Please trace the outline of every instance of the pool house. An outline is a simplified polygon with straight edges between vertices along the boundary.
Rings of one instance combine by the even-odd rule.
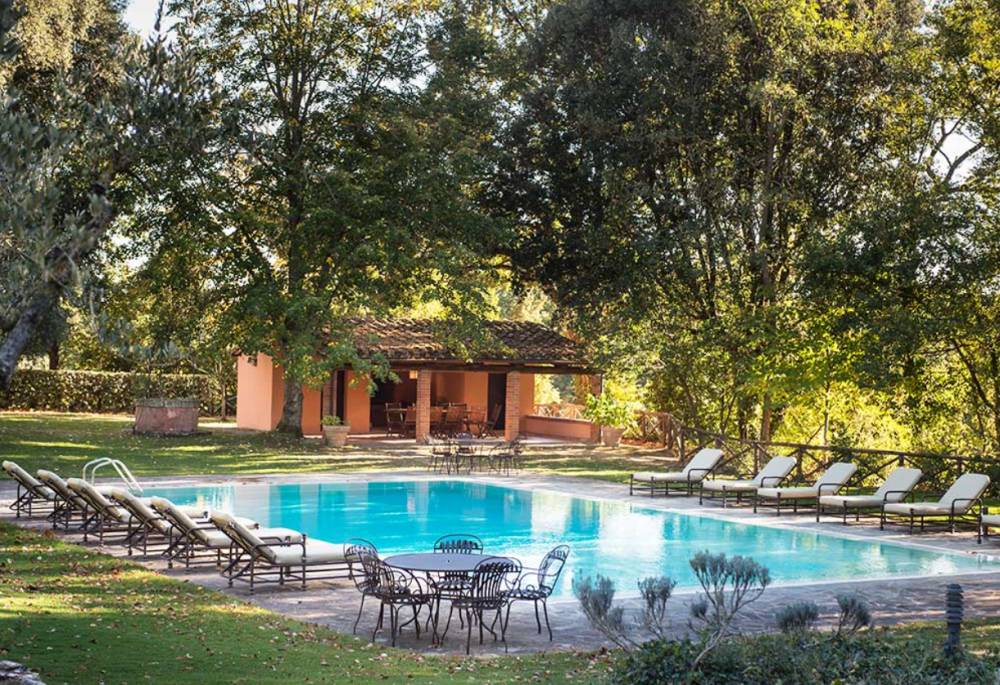
[[[304,389],[302,427],[305,435],[319,435],[321,418],[328,414],[342,417],[354,435],[377,435],[392,432],[392,407],[409,409],[411,420],[403,435],[423,443],[431,433],[432,415],[442,407],[456,405],[477,408],[491,421],[494,432],[508,441],[523,434],[569,440],[598,440],[598,428],[575,413],[569,415],[535,403],[535,378],[543,374],[586,376],[593,392],[600,391],[601,374],[588,362],[581,344],[544,326],[531,322],[485,321],[482,340],[474,346],[477,351],[462,354],[444,339],[442,320],[358,318],[353,327],[355,342],[362,358],[385,357],[399,382],[381,382],[370,396],[367,379],[348,367],[331,372],[321,387]],[[254,358],[240,355],[238,362],[238,386],[237,425],[241,428],[266,431],[277,426],[283,405],[283,369],[265,354]]]

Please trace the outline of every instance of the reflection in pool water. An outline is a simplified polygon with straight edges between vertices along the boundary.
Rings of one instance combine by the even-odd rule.
[[[147,490],[145,494],[165,496],[180,504],[194,504],[234,512],[265,524],[301,530],[313,538],[338,542],[354,536],[371,540],[383,554],[429,550],[439,536],[450,533],[473,533],[483,538],[487,552],[516,556],[530,567],[555,545],[569,544],[573,551],[557,596],[571,596],[570,574],[602,574],[613,579],[621,593],[634,593],[637,580],[652,575],[669,575],[682,587],[696,586],[687,561],[699,549],[751,556],[768,567],[775,582],[815,581],[893,575],[932,575],[974,570],[986,561],[979,557],[937,553],[883,544],[651,510],[638,504],[594,500],[548,492],[532,491],[461,481],[390,482],[220,486]]]

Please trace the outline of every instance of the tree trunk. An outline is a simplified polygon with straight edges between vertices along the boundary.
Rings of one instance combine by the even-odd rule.
[[[301,425],[302,421],[303,391],[299,382],[285,374],[284,381],[284,394],[282,415],[275,429],[279,432],[299,437],[303,436]]]
[[[0,390],[8,390],[18,362],[24,350],[33,337],[41,324],[59,298],[60,292],[59,286],[53,283],[48,283],[39,289],[30,301],[0,347]]]
[[[765,393],[763,401],[761,424],[759,438],[760,442],[770,442],[772,414],[771,397],[769,393]]]
[[[58,342],[54,342],[50,347],[48,352],[49,360],[49,370],[58,370],[60,363],[60,346]]]

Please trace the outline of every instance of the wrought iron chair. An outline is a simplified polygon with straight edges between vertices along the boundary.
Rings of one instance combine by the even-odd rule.
[[[346,556],[349,562],[351,577],[361,595],[361,602],[357,618],[351,633],[355,634],[361,618],[366,598],[378,596],[378,586],[379,578],[378,574],[373,572],[374,568],[369,560],[373,557],[378,560],[378,553],[374,544],[364,539],[356,538],[347,541]],[[355,570],[355,565],[361,566],[359,570]]]
[[[380,610],[378,620],[372,635],[372,642],[384,625],[385,609],[389,607],[390,634],[392,647],[396,645],[397,638],[403,627],[413,622],[418,640],[420,635],[419,611],[426,606],[433,617],[432,604],[436,597],[426,581],[407,571],[390,567],[375,554],[363,554],[361,558],[366,574],[373,589],[373,596],[380,601]],[[410,609],[413,614],[412,618],[404,623],[400,622],[400,611]]]
[[[440,537],[434,544],[433,549],[433,553],[482,554],[484,549],[484,545],[481,539],[477,536],[469,534],[451,534]]]
[[[538,633],[541,634],[541,621],[538,610],[539,602],[542,606],[545,619],[545,624],[551,641],[553,636],[547,612],[547,600],[554,591],[555,586],[558,582],[570,552],[570,547],[566,545],[560,545],[548,552],[539,565],[538,569],[529,569],[521,574],[507,595],[507,615],[504,622],[509,624],[510,609],[514,602],[521,601],[531,601],[534,605]]]
[[[464,616],[467,630],[466,653],[470,655],[473,620],[478,621],[481,645],[484,639],[484,631],[488,631],[496,639],[495,624],[500,623],[500,638],[507,651],[506,634],[507,625],[503,613],[507,601],[511,576],[520,574],[521,566],[516,560],[497,557],[486,557],[478,564],[470,575],[470,585],[466,592],[452,599],[447,623],[441,638],[442,642],[447,634],[452,617],[456,609]],[[488,628],[485,623],[485,616],[495,612],[495,616]]]

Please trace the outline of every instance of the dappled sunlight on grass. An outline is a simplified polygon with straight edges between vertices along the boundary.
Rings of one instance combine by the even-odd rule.
[[[609,666],[607,655],[565,654],[478,658],[440,657],[400,651],[284,617],[202,587],[149,572],[138,566],[0,522],[0,657],[16,660],[38,669],[49,685],[152,684],[157,685],[283,685],[294,682],[362,683],[467,683],[473,680],[497,683],[536,679],[596,683]]]

